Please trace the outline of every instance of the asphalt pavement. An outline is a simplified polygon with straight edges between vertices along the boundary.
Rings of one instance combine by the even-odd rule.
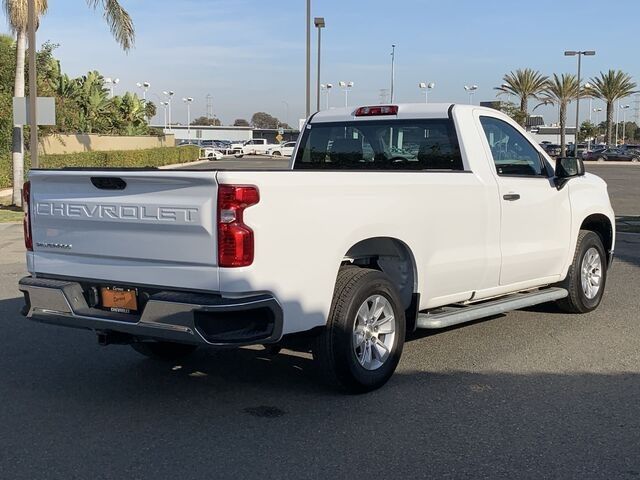
[[[28,322],[17,313],[23,304],[15,284],[25,272],[20,224],[0,224],[0,399],[0,477],[8,479],[168,478],[263,479],[345,478],[632,479],[640,478],[640,301],[640,234],[619,234],[616,261],[612,267],[603,303],[598,310],[586,315],[566,315],[549,306],[530,308],[436,333],[422,333],[408,341],[396,375],[381,390],[362,396],[344,396],[327,390],[319,383],[309,356],[288,352],[272,357],[259,349],[224,350],[204,349],[182,364],[155,363],[125,346],[99,347],[93,333]],[[594,165],[586,167],[608,179],[615,206],[627,215],[640,215],[639,168]]]

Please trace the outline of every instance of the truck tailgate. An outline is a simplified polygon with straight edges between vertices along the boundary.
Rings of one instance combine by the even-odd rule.
[[[216,231],[216,202],[217,190],[215,172],[200,172],[149,170],[57,170],[38,170],[31,172],[31,214],[34,250],[32,267],[35,273],[143,285],[170,285],[175,287],[211,291],[218,290]]]

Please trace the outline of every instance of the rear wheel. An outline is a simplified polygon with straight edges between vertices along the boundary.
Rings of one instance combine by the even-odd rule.
[[[636,163],[640,161],[640,159],[637,157],[632,157],[631,160],[631,162]]]
[[[601,301],[606,283],[607,267],[606,253],[599,235],[591,231],[582,230],[579,234],[573,261],[566,278],[560,285],[569,292],[569,296],[557,302],[560,308],[571,313],[586,313],[596,309]]]
[[[141,354],[154,359],[166,361],[174,361],[182,359],[190,355],[197,349],[196,345],[183,344],[179,343],[159,341],[150,341],[146,342],[136,342],[131,344],[131,347],[136,351]]]
[[[601,156],[600,155],[597,159],[598,162],[603,162],[607,159],[605,157]]]
[[[405,335],[405,316],[397,290],[386,275],[376,270],[348,266],[340,269],[335,287],[333,301],[326,328],[315,340],[313,348],[313,355],[326,381],[339,389],[353,393],[361,393],[377,389],[386,383],[395,371],[401,356]]]

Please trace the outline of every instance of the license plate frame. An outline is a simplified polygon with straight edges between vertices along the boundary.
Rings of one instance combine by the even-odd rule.
[[[100,288],[100,306],[102,309],[117,313],[134,314],[138,312],[138,291],[134,288],[115,286],[104,286]]]

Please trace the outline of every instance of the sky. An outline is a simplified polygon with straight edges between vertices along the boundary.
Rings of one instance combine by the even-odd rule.
[[[633,29],[615,26],[640,17],[640,0],[538,0],[532,3],[518,0],[312,0],[312,16],[324,16],[327,25],[322,34],[322,83],[332,83],[331,106],[344,106],[344,95],[337,86],[339,80],[355,82],[349,94],[349,105],[379,103],[380,89],[389,89],[391,74],[391,44],[396,44],[395,102],[424,102],[418,82],[436,82],[428,101],[469,103],[464,85],[479,85],[473,102],[493,100],[504,73],[529,66],[547,75],[576,72],[576,57],[563,57],[564,50],[596,50],[596,57],[584,57],[582,72],[586,79],[611,68],[626,71],[640,83],[640,65]],[[174,90],[173,121],[186,123],[186,107],[181,98],[193,96],[192,117],[206,114],[206,95],[211,94],[214,114],[228,125],[238,118],[250,118],[255,111],[266,111],[295,126],[305,112],[305,0],[119,0],[132,16],[136,31],[135,49],[125,54],[112,37],[100,11],[89,9],[85,0],[49,0],[49,12],[43,17],[38,34],[38,44],[48,40],[61,46],[55,52],[65,72],[75,77],[95,69],[108,76],[120,78],[115,94],[137,90],[136,82],[148,81],[151,85],[147,98],[159,104],[163,90]],[[312,103],[315,107],[316,29],[312,34]],[[543,114],[548,124],[557,120],[557,108],[543,107],[533,112]],[[0,12],[0,32],[9,33],[5,16]],[[588,100],[581,103],[582,119],[589,115]],[[633,99],[627,99],[631,106],[627,118],[634,117]],[[597,100],[591,108],[604,107]]]

